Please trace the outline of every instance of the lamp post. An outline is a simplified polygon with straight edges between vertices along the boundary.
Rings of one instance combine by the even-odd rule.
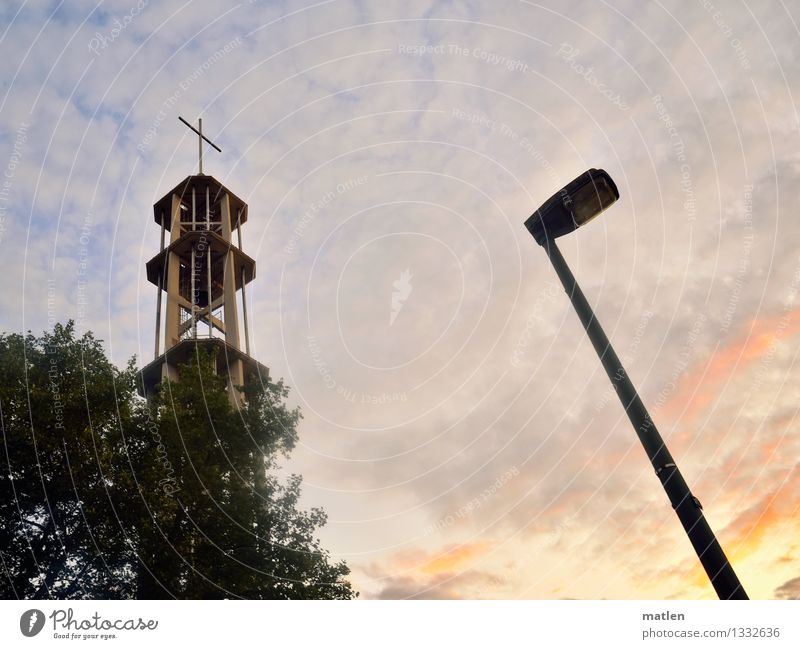
[[[704,568],[717,594],[720,599],[748,599],[745,591],[703,514],[700,502],[691,492],[638,394],[555,243],[555,238],[571,232],[597,216],[619,198],[619,193],[611,177],[603,170],[591,169],[568,184],[544,203],[524,224],[535,240],[544,248],[590,339],[656,473]]]

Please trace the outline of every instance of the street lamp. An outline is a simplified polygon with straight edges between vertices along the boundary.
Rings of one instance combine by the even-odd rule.
[[[590,169],[557,192],[526,220],[525,225],[534,238],[545,250],[589,337],[667,495],[720,599],[748,599],[746,593],[703,514],[700,502],[691,492],[621,363],[555,243],[555,238],[571,232],[597,216],[619,198],[619,191],[611,178],[604,170]]]

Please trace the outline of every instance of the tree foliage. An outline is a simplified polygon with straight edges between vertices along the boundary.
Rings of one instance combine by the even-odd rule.
[[[287,387],[281,382],[264,381],[244,387],[246,402],[232,409],[223,377],[216,375],[214,357],[200,349],[191,363],[180,368],[180,381],[164,381],[158,395],[148,403],[136,395],[137,370],[133,359],[121,370],[107,359],[102,344],[89,333],[77,338],[71,323],[39,336],[0,335],[0,419],[3,443],[0,452],[0,596],[7,598],[348,598],[356,596],[345,577],[349,571],[344,562],[334,562],[314,534],[327,521],[322,509],[299,509],[301,477],[278,478],[277,463],[295,447],[300,412],[286,407]]]

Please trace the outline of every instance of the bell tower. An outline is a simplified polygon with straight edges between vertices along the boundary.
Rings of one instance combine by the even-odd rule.
[[[150,397],[163,378],[178,380],[178,365],[189,361],[198,346],[217,349],[217,372],[228,376],[228,390],[232,405],[239,403],[243,395],[233,386],[241,386],[250,378],[267,380],[269,369],[251,357],[245,286],[255,278],[255,261],[242,251],[241,228],[248,218],[248,205],[212,176],[204,175],[202,165],[203,140],[222,151],[202,134],[202,119],[197,130],[180,117],[179,119],[199,136],[199,174],[186,177],[154,205],[154,219],[161,229],[160,252],[146,263],[147,279],[157,287],[154,360],[142,370],[141,394]],[[240,340],[239,295],[241,299],[241,316],[244,334],[244,350]],[[235,230],[238,246],[232,243]],[[166,302],[162,319],[162,303]]]

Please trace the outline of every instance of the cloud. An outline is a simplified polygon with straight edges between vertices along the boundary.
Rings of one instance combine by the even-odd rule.
[[[457,569],[467,563],[484,554],[491,546],[489,542],[481,542],[471,544],[451,547],[445,550],[441,555],[434,558],[427,562],[419,569],[422,573],[433,576],[443,573],[449,573]]]
[[[780,599],[800,599],[800,577],[796,577],[780,585],[775,591],[775,598]]]
[[[760,500],[736,517],[721,533],[728,538],[732,559],[755,552],[777,525],[794,521],[792,517],[796,509],[797,498],[800,493],[800,469],[796,468],[790,474],[785,477],[785,481],[773,492],[767,494]]]
[[[779,315],[756,319],[743,326],[741,331],[734,340],[714,352],[712,356],[682,376],[674,393],[664,406],[664,413],[681,420],[691,421],[704,413],[715,401],[726,384],[738,374],[747,371],[755,362],[766,358],[771,361],[775,354],[777,346],[785,340],[790,340],[800,332],[800,310],[795,309]]]
[[[368,574],[373,577],[378,589],[372,596],[379,599],[454,599],[488,597],[504,584],[504,578],[473,566],[492,549],[492,542],[480,542],[448,545],[436,551],[427,552],[413,551],[399,553],[369,568]]]
[[[372,597],[376,599],[392,600],[409,599],[488,599],[493,591],[502,580],[496,576],[478,571],[467,571],[459,574],[442,574],[428,580],[411,577],[389,578],[385,586]]]

